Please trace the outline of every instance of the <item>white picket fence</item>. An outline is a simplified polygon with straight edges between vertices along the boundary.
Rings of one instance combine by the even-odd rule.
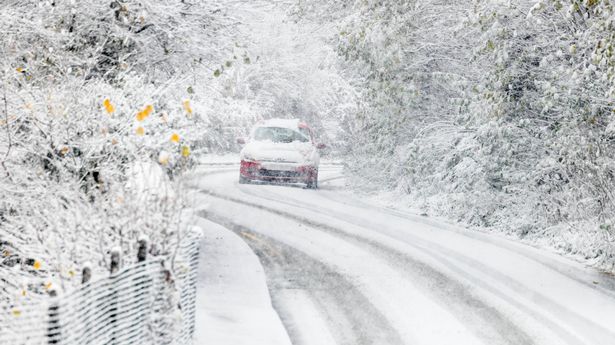
[[[132,344],[191,345],[194,331],[195,315],[196,284],[199,252],[199,234],[191,233],[181,242],[174,264],[174,275],[164,268],[162,259],[156,257],[124,267],[109,277],[93,281],[70,293],[54,297],[46,296],[24,300],[21,304],[6,306],[0,305],[0,344],[23,345],[125,345]]]

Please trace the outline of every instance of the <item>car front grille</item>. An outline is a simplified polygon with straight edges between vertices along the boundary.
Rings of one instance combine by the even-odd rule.
[[[302,176],[299,172],[293,171],[270,170],[264,169],[260,169],[259,171],[259,175],[264,177],[281,178],[294,178]]]

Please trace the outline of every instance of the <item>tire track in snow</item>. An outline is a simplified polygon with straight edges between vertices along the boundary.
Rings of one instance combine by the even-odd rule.
[[[572,344],[602,344],[607,339],[615,339],[615,333],[599,325],[567,308],[565,301],[558,303],[549,297],[531,290],[512,279],[490,268],[478,261],[455,253],[437,244],[413,236],[412,243],[403,243],[426,254],[460,276],[469,276],[471,284],[480,288],[512,306],[547,327],[561,339],[561,343]],[[298,215],[252,202],[223,195],[207,190],[201,191],[215,197],[266,211],[287,218],[291,219],[345,238],[356,243],[367,243],[375,248],[382,247],[381,253],[391,252],[391,248],[367,238],[350,234],[344,230]],[[577,327],[572,328],[568,325],[579,325],[585,330],[583,334],[576,334]],[[525,296],[521,301],[513,298],[510,294]],[[477,277],[485,275],[486,272],[490,281],[484,281]],[[404,252],[398,252],[399,257],[408,257]],[[508,292],[502,291],[503,286]],[[474,271],[474,275],[469,274]],[[557,319],[552,318],[557,315]]]
[[[565,335],[562,341],[567,344],[602,344],[615,338],[615,331],[598,323],[572,308],[566,301],[535,291],[497,270],[482,262],[438,245],[435,241],[428,241],[410,234],[406,234],[418,248],[434,258],[458,276],[467,276],[471,271],[475,277],[487,277],[482,279],[473,278],[471,284],[477,286],[536,319],[540,323],[553,329],[556,333]],[[554,259],[548,258],[518,244],[506,241],[502,244],[481,234],[468,233],[464,231],[447,229],[440,224],[436,224],[438,229],[465,235],[472,239],[507,249],[514,253],[524,256],[549,269],[610,298],[615,298],[615,292],[609,289],[614,283],[613,278],[600,273],[591,274],[576,268],[558,265]],[[378,225],[356,209],[350,213],[330,211],[325,206],[318,207],[301,201],[286,195],[281,195],[277,198],[264,196],[247,189],[239,189],[243,194],[277,203],[311,211],[319,215],[323,214],[349,224],[366,229]],[[435,222],[418,216],[404,215],[394,211],[385,213],[414,222],[434,226]],[[503,293],[497,286],[503,286],[510,294]],[[520,299],[511,298],[512,295],[524,296]],[[269,195],[276,195],[269,190]],[[364,210],[370,206],[365,204]],[[347,206],[348,202],[341,202]],[[595,281],[601,284],[596,286]],[[576,332],[583,329],[582,333]]]
[[[450,278],[421,262],[413,260],[406,254],[365,238],[349,234],[344,231],[325,224],[317,223],[312,220],[261,205],[221,195],[214,192],[201,190],[205,193],[218,198],[263,210],[306,225],[313,228],[330,233],[346,241],[357,245],[387,261],[390,266],[410,277],[422,286],[424,290],[429,291],[442,307],[455,315],[458,320],[462,320],[467,328],[487,344],[506,344],[511,345],[534,344],[531,338],[501,313],[472,294],[468,287],[457,281]],[[242,227],[227,220],[222,220],[224,227]],[[220,221],[218,215],[206,214],[204,216],[216,222]]]
[[[492,234],[488,234],[478,231],[465,231],[467,229],[451,230],[451,227],[456,228],[460,227],[455,225],[443,226],[442,221],[432,219],[414,214],[410,214],[397,210],[383,207],[379,207],[378,211],[386,214],[413,222],[419,223],[445,231],[463,232],[463,235],[483,242],[503,246],[507,249],[527,256],[539,263],[585,286],[601,292],[615,298],[615,278],[612,274],[598,271],[590,275],[579,269],[564,270],[551,259],[538,255],[527,247],[536,248],[526,244],[507,240],[508,241],[494,240]],[[326,193],[323,197],[334,202],[345,204],[349,201],[334,194]],[[299,202],[294,200],[294,206],[309,209],[315,212],[322,212],[321,208],[317,210],[311,205]],[[369,209],[375,206],[356,200],[352,201],[357,204],[351,206],[362,209]],[[274,200],[280,202],[280,198]]]
[[[326,265],[333,268],[353,283],[386,318],[388,322],[398,333],[405,344],[446,345],[450,344],[469,345],[483,344],[462,322],[413,284],[412,279],[395,270],[387,262],[356,246],[323,231],[305,226],[295,221],[277,217],[272,218],[254,209],[238,209],[237,205],[221,200],[210,208],[216,210],[212,215],[224,215],[233,219],[238,214],[242,214],[242,219],[247,219],[252,221],[237,220],[237,224],[253,228],[259,233],[272,237]],[[352,305],[356,308],[361,308],[361,305]],[[319,277],[313,277],[316,281]]]
[[[589,275],[583,271],[576,269],[565,270],[553,262],[553,260],[537,254],[527,248],[524,248],[525,244],[514,243],[507,241],[495,241],[485,234],[480,232],[471,232],[463,230],[452,230],[444,226],[439,222],[422,216],[414,215],[391,209],[378,207],[377,211],[402,219],[436,228],[445,231],[450,231],[461,233],[465,236],[483,242],[503,246],[507,249],[524,255],[552,270],[557,272],[575,281],[588,287],[615,298],[615,279],[611,274],[600,272]],[[343,215],[342,219],[346,222],[359,226],[364,226],[365,222],[361,217],[360,213],[355,212],[351,215],[329,210],[292,198],[285,194],[266,193],[270,196],[255,193],[247,189],[240,189],[241,193],[254,197],[303,209],[337,218]],[[320,196],[331,201],[348,206],[349,200],[340,197],[330,193],[321,193]],[[375,207],[357,200],[351,200],[357,204],[349,205],[357,209],[362,209],[366,210]],[[343,176],[329,179],[326,181],[344,178]],[[450,227],[456,227],[454,224]]]
[[[367,345],[376,344],[399,345],[404,344],[399,336],[386,319],[354,285],[330,267],[274,239],[254,232],[223,217],[209,214],[201,214],[201,216],[234,232],[243,238],[260,259],[265,271],[274,309],[277,311],[294,345],[309,345],[314,343],[307,339],[300,325],[295,324],[293,314],[302,311],[288,310],[294,306],[284,302],[288,290],[301,290],[308,294],[328,323],[328,330],[334,337],[337,345]],[[315,339],[321,336],[315,334]]]

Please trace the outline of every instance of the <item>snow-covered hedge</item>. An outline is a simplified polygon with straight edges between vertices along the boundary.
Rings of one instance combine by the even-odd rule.
[[[299,20],[339,23],[336,41],[339,55],[351,64],[359,75],[354,84],[361,93],[360,111],[345,123],[349,169],[363,178],[356,182],[379,189],[382,185],[408,195],[414,205],[476,226],[501,230],[574,253],[612,269],[615,262],[615,194],[614,116],[615,112],[615,11],[611,2],[582,0],[454,1],[362,1],[334,2],[311,0],[298,3],[293,11]]]
[[[135,258],[137,237],[148,236],[156,254],[172,256],[180,237],[179,218],[184,202],[181,198],[181,173],[191,166],[194,150],[210,150],[220,137],[212,124],[216,119],[203,104],[208,95],[203,86],[214,79],[213,70],[233,44],[229,39],[234,21],[210,2],[174,0],[162,1],[147,0],[115,1],[8,0],[3,2],[0,17],[0,227],[0,298],[8,299],[44,291],[52,286],[68,289],[79,281],[79,272],[89,261],[95,274],[108,274],[110,248],[118,247],[130,258]]]

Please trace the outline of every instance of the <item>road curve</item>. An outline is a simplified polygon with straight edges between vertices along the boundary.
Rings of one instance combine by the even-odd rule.
[[[192,176],[190,185],[199,216],[209,219],[240,235],[259,257],[266,273],[272,301],[294,344],[384,344],[571,344],[606,345],[615,344],[615,279],[561,257],[496,236],[463,229],[424,217],[378,207],[345,190],[341,167],[324,163],[320,170],[321,189],[307,190],[296,186],[254,185],[239,185],[237,166],[215,165],[204,167]]]

